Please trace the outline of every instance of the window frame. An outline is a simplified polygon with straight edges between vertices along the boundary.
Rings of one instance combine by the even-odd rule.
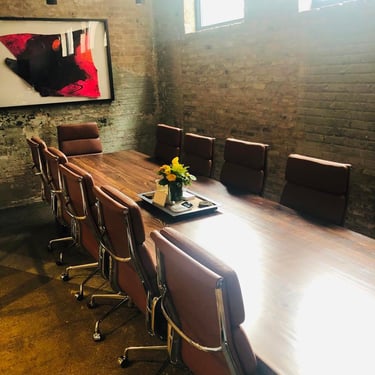
[[[306,6],[302,0],[299,0],[299,12],[311,11],[340,6],[344,6],[347,4],[356,2],[359,0],[310,0],[310,4],[307,8]]]
[[[243,9],[243,17],[234,19],[228,21],[211,24],[206,26],[202,26],[201,21],[201,0],[194,0],[195,25],[195,27],[196,31],[205,30],[228,25],[240,23],[244,21],[245,15],[245,9]]]

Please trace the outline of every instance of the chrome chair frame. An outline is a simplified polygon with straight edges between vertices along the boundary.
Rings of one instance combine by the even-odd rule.
[[[108,238],[108,231],[105,223],[101,201],[97,200],[96,204],[98,212],[98,225],[100,233],[100,246],[103,251],[107,253],[110,261],[109,274],[109,279],[113,290],[118,291],[116,294],[96,294],[92,295],[88,304],[89,307],[96,307],[95,300],[99,298],[121,300],[103,315],[100,319],[96,321],[93,336],[94,341],[100,341],[104,338],[100,330],[100,325],[106,317],[125,303],[131,306],[133,303],[130,296],[120,291],[120,288],[117,284],[116,266],[116,262],[125,263],[132,263],[145,290],[146,294],[146,307],[145,316],[147,331],[151,336],[155,336],[155,310],[160,297],[153,297],[150,292],[151,288],[148,284],[148,280],[145,276],[145,271],[137,260],[137,255],[135,249],[134,236],[129,216],[129,210],[124,204],[123,217],[129,253],[129,257],[121,257],[115,254],[111,248],[110,242]],[[122,367],[126,367],[127,361],[123,357],[119,357],[119,363]],[[165,349],[165,346],[161,347],[148,347],[142,347],[144,349]],[[124,355],[127,356],[127,352],[131,348],[127,348]],[[131,349],[139,349],[140,347],[134,348]],[[105,195],[108,192],[104,191]]]
[[[223,352],[227,362],[231,375],[244,375],[242,370],[237,366],[229,349],[227,337],[227,323],[225,317],[225,310],[223,300],[223,287],[224,279],[220,278],[217,283],[215,293],[219,324],[220,336],[221,341],[219,346],[213,347],[205,346],[194,340],[185,333],[168,313],[164,305],[166,296],[168,292],[168,288],[163,277],[162,262],[159,251],[157,251],[158,263],[162,267],[158,267],[158,278],[160,287],[162,291],[161,298],[161,309],[168,323],[168,352],[173,354],[173,347],[175,340],[173,330],[184,340],[197,349],[206,352]],[[171,358],[171,363],[177,363],[176,359]]]
[[[100,233],[100,252],[108,254],[109,263],[108,276],[111,286],[114,290],[119,290],[119,288],[114,282],[115,276],[114,261],[126,263],[133,261],[131,257],[124,258],[118,256],[111,251],[110,246],[107,245],[108,242],[106,234],[106,227],[104,223],[102,211],[100,202],[98,200],[96,204],[98,212],[98,225]],[[94,341],[101,341],[105,338],[100,329],[100,325],[104,320],[107,317],[113,312],[127,302],[130,306],[132,303],[131,299],[128,295],[124,294],[119,291],[119,292],[111,294],[92,294],[88,303],[88,307],[93,308],[97,306],[96,299],[105,299],[118,300],[120,301],[116,304],[96,321],[95,324],[93,336]],[[127,239],[131,238],[130,235],[127,212],[124,212],[124,216],[126,221],[127,233]],[[129,248],[133,247],[132,241],[129,241]]]
[[[62,187],[63,193],[65,200],[65,205],[67,214],[71,217],[71,230],[72,236],[74,240],[74,244],[78,246],[81,242],[80,238],[81,234],[79,221],[87,220],[88,216],[88,211],[86,201],[86,196],[83,185],[83,177],[77,175],[77,182],[79,186],[81,196],[80,201],[82,205],[82,212],[84,213],[81,217],[75,213],[73,208],[71,202],[67,187],[64,179],[62,176]],[[101,264],[101,258],[99,248],[98,249],[98,257],[99,261],[85,264],[68,266],[65,270],[59,277],[64,281],[68,281],[70,278],[70,272],[77,270],[90,269],[94,268],[94,270],[80,283],[79,287],[79,291],[75,293],[76,300],[82,300],[84,297],[84,285],[96,274],[100,271]],[[60,165],[60,168],[67,168],[63,165]]]
[[[183,363],[196,374],[219,373],[235,375],[255,374],[257,370],[256,358],[244,331],[241,326],[245,319],[241,289],[236,273],[224,263],[185,236],[172,228],[165,227],[159,231],[151,231],[151,237],[155,243],[157,259],[157,276],[161,299],[161,308],[168,324],[168,347],[171,363]],[[191,288],[203,288],[195,293],[191,293]],[[184,288],[189,292],[190,296],[188,300],[184,293]],[[203,298],[207,298],[203,305],[199,302]],[[188,309],[190,314],[184,314]],[[191,277],[192,272],[195,276]]]
[[[48,186],[48,179],[46,170],[46,166],[41,155],[43,151],[41,147],[46,148],[48,147],[43,140],[37,137],[33,136],[31,138],[27,138],[26,140],[31,151],[33,164],[31,168],[35,176],[39,176],[41,180],[41,197],[43,201],[49,201],[49,192],[45,190]]]
[[[63,219],[63,214],[62,199],[63,195],[61,175],[59,167],[60,159],[58,155],[54,152],[54,148],[49,147],[44,150],[46,165],[46,171],[49,187],[50,185],[51,203],[51,208],[54,215],[57,221],[63,228],[70,227],[69,223],[65,223]],[[49,240],[48,248],[51,252],[53,249],[53,245],[63,243],[68,241],[71,242],[69,248],[75,245],[76,242],[74,233],[76,228],[73,228],[73,231],[71,228],[71,235],[53,239]],[[63,249],[60,249],[58,257],[55,264],[62,265],[63,263]],[[55,168],[57,177],[57,181],[54,179],[51,166],[51,163],[55,163],[54,169]]]
[[[94,341],[99,341],[103,339],[99,326],[104,319],[115,310],[125,303],[137,306],[145,316],[145,322],[148,333],[152,336],[157,335],[162,338],[160,328],[156,323],[156,311],[160,304],[159,290],[156,284],[156,268],[154,273],[146,268],[153,265],[146,263],[152,259],[147,255],[148,251],[144,244],[144,232],[141,213],[135,202],[124,194],[109,185],[99,187],[95,185],[94,190],[97,200],[96,205],[98,213],[98,224],[100,235],[100,246],[106,253],[111,262],[109,273],[110,282],[115,294],[101,294],[92,296],[89,304],[95,305],[95,299],[102,298],[120,300],[96,322],[93,337]],[[166,349],[165,345],[159,346],[148,346],[125,348],[124,354],[118,358],[118,362],[121,367],[125,367],[129,364],[128,355],[128,350],[155,350]],[[129,273],[129,279],[126,279],[128,275],[125,268],[121,274],[120,263],[128,263],[135,273]],[[155,285],[151,283],[155,276]],[[140,254],[143,250],[146,254]],[[126,289],[128,284],[130,289]]]

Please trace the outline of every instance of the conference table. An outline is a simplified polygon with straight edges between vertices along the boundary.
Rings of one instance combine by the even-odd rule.
[[[148,156],[132,149],[106,154],[70,157],[69,160],[89,172],[97,185],[111,185],[138,202],[141,208],[149,246],[154,246],[149,236],[151,230],[159,230],[165,226],[171,226],[178,230],[232,267],[238,275],[243,296],[246,317],[243,326],[259,362],[259,373],[297,375],[375,374],[375,240],[342,227],[323,224],[301,216],[296,212],[273,201],[252,194],[234,194],[218,181],[210,178],[200,177],[188,188],[193,192],[208,198],[217,203],[217,209],[202,214],[179,217],[172,217],[153,205],[140,199],[139,194],[155,190],[155,182],[159,165]]]

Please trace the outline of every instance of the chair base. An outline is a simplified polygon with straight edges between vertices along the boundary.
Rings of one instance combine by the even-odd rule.
[[[97,342],[104,340],[104,336],[100,330],[100,325],[103,321],[105,319],[111,314],[124,304],[127,303],[131,304],[131,299],[126,295],[118,293],[116,294],[98,294],[92,295],[90,300],[87,304],[89,308],[96,308],[97,304],[94,299],[100,298],[114,300],[119,300],[119,303],[116,304],[98,319],[95,324],[93,336],[93,340]]]
[[[50,240],[48,246],[48,251],[53,251],[53,247],[55,244],[59,244],[65,242],[71,242],[67,248],[70,248],[76,245],[76,243],[73,237],[71,236],[66,236],[68,237],[63,237]],[[58,259],[56,260],[56,264],[59,265],[65,264],[64,263],[63,258],[64,254],[64,250],[62,249],[61,248],[58,255]]]
[[[76,299],[80,301],[84,298],[84,286],[94,275],[98,273],[100,269],[99,266],[99,262],[94,263],[83,264],[81,265],[68,266],[65,270],[60,276],[60,277],[63,281],[67,281],[70,280],[70,271],[76,270],[89,269],[94,268],[94,270],[81,282],[79,287],[79,291],[75,293],[75,295]]]
[[[128,347],[126,348],[123,355],[119,357],[118,358],[118,364],[123,368],[130,366],[129,353],[131,351],[157,350],[163,350],[168,351],[168,346],[166,345],[161,345],[159,346],[146,346]]]

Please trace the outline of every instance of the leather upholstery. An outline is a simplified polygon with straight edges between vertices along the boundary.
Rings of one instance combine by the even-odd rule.
[[[117,280],[111,280],[115,282],[117,288],[129,296],[142,313],[146,314],[146,300],[147,302],[146,290],[150,292],[151,296],[158,295],[158,288],[156,282],[156,262],[153,250],[149,249],[145,243],[145,235],[143,222],[139,206],[130,198],[113,187],[107,185],[100,188],[95,186],[93,192],[100,203],[102,219],[105,229],[105,235],[104,239],[112,253],[121,258],[133,258],[130,262],[115,262],[116,271],[114,276]],[[131,237],[127,235],[127,219],[128,217]],[[134,251],[132,254],[129,246],[130,242],[134,247]]]
[[[66,124],[57,126],[57,134],[59,149],[68,156],[97,153],[102,153],[103,150],[100,138],[98,126],[96,122],[86,122],[88,123],[74,124]]]
[[[64,197],[62,191],[61,179],[59,167],[59,164],[64,164],[68,162],[67,156],[55,147],[49,147],[44,150],[44,155],[46,163],[47,169],[47,175],[49,182],[50,188],[53,193],[53,197],[56,201],[53,204],[53,210],[55,215],[57,219],[61,224],[66,226],[70,226],[70,217],[67,213],[65,208]]]
[[[59,167],[63,182],[64,190],[64,194],[66,194],[66,207],[73,215],[86,218],[83,220],[76,220],[79,229],[78,242],[97,262],[99,259],[99,242],[97,226],[96,209],[95,204],[96,200],[93,191],[94,182],[91,175],[84,170],[72,163],[68,162],[64,164],[59,164]]]
[[[189,171],[193,174],[197,176],[203,176],[210,177],[212,169],[213,163],[214,144],[215,138],[199,135],[191,133],[186,133],[184,137],[183,152],[183,163],[187,166],[189,166]]]
[[[346,210],[348,195],[349,181],[351,165],[349,164],[339,163],[292,153],[288,158],[285,173],[286,182],[281,196],[280,203],[301,212],[325,221],[340,225],[343,225]]]
[[[60,164],[64,164],[68,162],[66,155],[58,149],[54,147],[47,147],[44,151],[48,174],[49,179],[52,184],[54,189],[61,190],[61,184],[59,171],[58,166]]]
[[[170,164],[173,158],[180,155],[181,151],[182,135],[182,129],[175,127],[163,124],[158,124],[156,131],[156,142],[154,154],[154,157],[163,163]]]
[[[220,181],[226,186],[257,194],[261,194],[263,192],[265,177],[268,145],[260,143],[255,143],[231,138],[227,138],[225,143],[224,152],[224,163],[221,170]]]
[[[33,168],[35,168],[41,179],[42,187],[42,199],[50,203],[50,190],[48,182],[47,173],[46,161],[45,160],[44,151],[47,147],[46,143],[38,136],[32,136],[31,138],[27,138],[27,142],[30,149],[33,162]]]
[[[36,168],[37,172],[41,173],[41,167],[39,157],[39,152],[38,147],[39,149],[39,144],[30,138],[27,138],[26,140],[31,152],[32,159],[33,163],[33,167],[31,168]],[[44,142],[43,142],[45,146],[44,148],[46,148],[46,146]]]
[[[241,325],[244,320],[244,310],[242,296],[238,279],[236,273],[229,267],[208,253],[202,248],[174,229],[166,227],[159,232],[155,231],[150,234],[160,254],[160,264],[159,268],[164,276],[168,291],[163,304],[180,328],[195,341],[205,346],[221,346],[217,304],[215,290],[219,282],[223,279],[223,302],[225,313],[227,339],[229,351],[237,368],[238,374],[254,374],[256,370],[256,359],[246,335]],[[183,362],[197,375],[213,374],[218,375],[230,375],[228,364],[223,352],[209,353],[197,349],[184,340],[180,340],[180,354]]]

